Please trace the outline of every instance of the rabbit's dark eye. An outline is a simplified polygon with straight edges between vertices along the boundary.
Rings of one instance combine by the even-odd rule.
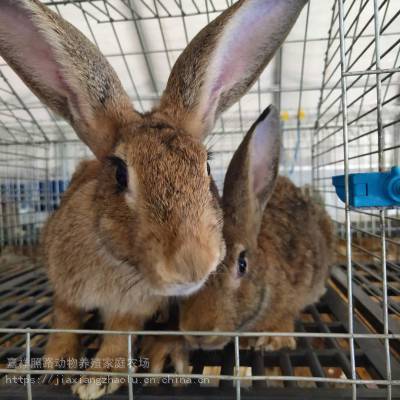
[[[206,164],[208,177],[209,176],[211,175],[211,169],[209,163],[209,161],[213,159],[213,154],[211,150],[208,150],[207,153],[207,162]]]
[[[115,177],[117,185],[117,191],[118,193],[122,192],[127,188],[128,180],[128,176],[126,163],[120,158],[115,156],[113,156],[109,158],[111,162],[115,167]]]
[[[247,270],[247,266],[246,251],[242,251],[239,255],[238,260],[238,270],[239,276],[243,276],[246,272]]]
[[[122,165],[118,165],[116,171],[116,179],[118,187],[118,191],[123,191],[126,189],[127,185],[127,171],[126,166]]]

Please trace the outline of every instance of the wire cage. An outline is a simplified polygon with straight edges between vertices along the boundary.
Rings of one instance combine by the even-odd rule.
[[[291,33],[273,61],[247,95],[220,119],[207,144],[213,151],[212,172],[220,188],[230,158],[247,130],[266,106],[272,103],[279,106],[284,134],[280,174],[288,175],[297,185],[307,187],[326,208],[335,222],[338,236],[337,259],[326,294],[319,303],[305,309],[296,325],[297,349],[274,352],[258,352],[240,347],[240,338],[252,333],[224,333],[233,337],[233,342],[221,351],[196,351],[191,356],[191,372],[183,386],[176,387],[167,380],[160,385],[144,385],[149,374],[128,372],[131,379],[128,386],[106,398],[191,399],[209,398],[218,399],[312,398],[325,399],[400,399],[400,321],[400,221],[397,209],[356,209],[338,200],[331,182],[331,176],[356,172],[384,171],[399,164],[400,148],[400,59],[400,3],[396,0],[310,0]],[[78,161],[91,155],[68,125],[39,102],[0,58],[0,399],[27,399],[74,398],[66,385],[55,385],[61,375],[46,371],[41,361],[50,326],[51,290],[40,262],[39,239],[41,227],[49,214],[56,208]],[[45,0],[43,2],[75,25],[101,49],[119,75],[136,108],[140,111],[149,110],[161,95],[174,62],[187,44],[202,27],[234,2],[229,0]],[[88,359],[93,356],[103,332],[97,315],[88,316],[82,338]],[[20,385],[11,380],[21,362],[26,368],[17,370],[27,379]],[[63,371],[64,376],[85,374],[83,364],[74,371]],[[168,368],[160,378],[177,377]],[[120,332],[129,342],[134,332]],[[263,332],[256,335],[294,335]],[[132,358],[134,349],[128,347],[128,358]]]

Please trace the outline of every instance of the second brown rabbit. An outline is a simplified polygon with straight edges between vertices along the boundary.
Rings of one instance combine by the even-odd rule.
[[[279,115],[271,106],[260,117],[247,134],[233,157],[227,171],[223,191],[224,233],[227,249],[226,257],[216,273],[197,294],[181,301],[180,329],[184,331],[266,331],[293,332],[294,321],[304,307],[315,302],[323,295],[333,252],[334,235],[331,221],[327,213],[308,196],[303,194],[287,177],[277,176],[281,138]],[[222,347],[229,341],[230,337],[204,336],[186,336],[187,341],[194,348],[213,349]],[[264,337],[257,340],[254,346],[273,350],[284,346],[295,347],[294,339],[286,337]]]

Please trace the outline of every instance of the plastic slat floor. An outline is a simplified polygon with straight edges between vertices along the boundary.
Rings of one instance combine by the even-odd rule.
[[[284,350],[277,352],[257,352],[250,350],[240,350],[241,367],[245,373],[255,375],[274,375],[337,378],[351,378],[351,365],[348,340],[337,338],[298,338],[296,351]],[[13,266],[3,267],[0,271],[0,328],[48,328],[51,314],[51,293],[44,270],[40,267],[25,261]],[[346,300],[346,277],[345,268],[340,266],[334,269],[328,291],[320,303],[305,310],[297,324],[297,332],[315,332],[339,334],[348,332],[348,310]],[[242,399],[351,399],[352,393],[351,385],[322,382],[270,381],[243,381]],[[380,272],[376,266],[356,264],[353,269],[354,281],[354,303],[356,310],[354,322],[354,333],[383,333],[383,316],[379,300],[382,294]],[[231,381],[220,380],[205,384],[194,381],[189,385],[177,387],[167,384],[151,387],[138,384],[134,386],[134,399],[235,399],[235,390]],[[378,339],[355,339],[355,355],[358,378],[365,380],[386,380],[385,352],[384,342]],[[233,345],[228,345],[223,351],[195,351],[191,357],[192,373],[215,375],[217,370],[222,375],[233,375],[235,361]],[[389,325],[390,332],[399,332],[400,288],[400,272],[388,265]],[[25,354],[25,335],[4,332],[0,337],[0,368],[6,368],[10,359],[22,359]],[[46,376],[40,381],[47,383],[32,385],[32,399],[75,399],[67,385],[54,385],[55,376]],[[0,375],[0,400],[27,399],[27,388],[22,385],[6,383],[5,375]],[[357,388],[357,399],[386,399],[386,387],[373,384],[359,384]],[[400,366],[398,354],[400,347],[398,340],[390,340],[391,350],[392,379],[400,379]],[[43,354],[46,339],[46,335],[31,335],[31,358],[40,358]],[[82,339],[89,356],[93,354],[99,342],[95,335],[88,335]],[[128,388],[123,388],[115,394],[103,397],[105,399],[128,399]],[[95,314],[88,317],[86,328],[99,328],[100,324]],[[400,390],[393,386],[392,399],[400,399]]]

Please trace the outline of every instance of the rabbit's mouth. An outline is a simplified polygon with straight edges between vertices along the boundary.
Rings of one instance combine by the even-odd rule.
[[[197,282],[181,283],[172,284],[168,285],[161,290],[158,294],[164,296],[188,296],[198,291],[204,284],[207,279],[207,277]]]
[[[242,315],[242,319],[239,323],[236,329],[239,331],[248,330],[250,326],[254,326],[255,323],[260,317],[263,313],[265,305],[268,301],[268,295],[267,291],[265,287],[263,287],[259,295],[259,299],[255,306],[248,315]]]

